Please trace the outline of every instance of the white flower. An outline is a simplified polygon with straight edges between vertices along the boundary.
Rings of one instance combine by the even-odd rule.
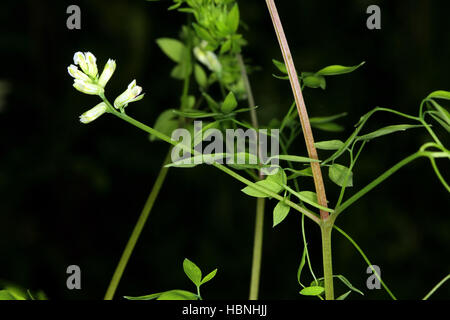
[[[101,87],[95,84],[78,79],[75,79],[74,82],[73,86],[79,91],[86,94],[94,95],[98,95],[104,93],[104,89]]]
[[[85,124],[89,123],[93,121],[99,117],[107,111],[107,105],[103,102],[102,102],[97,105],[80,116],[80,121]]]
[[[96,58],[92,53],[88,52],[84,54],[86,55],[85,56],[87,61],[88,67],[88,75],[89,75],[94,78],[98,75],[98,69],[96,63]]]
[[[92,53],[88,52],[84,53],[80,52],[76,52],[74,55],[74,64],[79,65],[83,72],[87,75],[93,78],[97,77],[98,71],[95,57]]]
[[[140,100],[142,99],[144,95],[140,95],[142,91],[142,87],[136,85],[136,80],[133,80],[128,86],[127,90],[125,91],[115,99],[114,103],[114,107],[117,109],[127,105],[128,103]]]
[[[101,87],[105,87],[106,84],[112,76],[115,70],[116,66],[115,60],[109,59],[104,68],[102,72],[98,81],[98,83]]]
[[[203,49],[199,47],[195,47],[193,50],[194,54],[198,60],[206,66],[212,71],[214,72],[221,73],[222,69],[222,66],[215,53],[211,51],[206,51]],[[201,45],[202,48],[205,45]]]
[[[73,58],[75,65],[79,65],[82,70],[85,74],[88,74],[89,70],[88,65],[86,61],[85,55],[81,52],[76,52]]]
[[[88,82],[91,82],[91,80],[88,76],[78,69],[78,67],[72,64],[66,69],[68,69],[68,73],[74,78],[80,80]]]

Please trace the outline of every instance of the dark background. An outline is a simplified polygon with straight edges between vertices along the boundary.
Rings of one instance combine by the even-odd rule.
[[[146,134],[107,114],[88,126],[80,124],[78,116],[99,102],[97,97],[84,95],[74,90],[66,69],[76,51],[91,51],[96,55],[100,70],[109,57],[117,60],[117,70],[107,88],[107,95],[112,98],[122,92],[134,77],[146,92],[145,100],[129,106],[128,113],[145,123],[153,124],[160,111],[177,106],[182,83],[168,76],[173,64],[161,52],[154,42],[158,37],[177,37],[180,27],[186,20],[185,13],[167,12],[168,2],[114,1],[2,1],[0,7],[0,55],[2,63],[0,76],[11,88],[0,111],[0,278],[28,288],[44,290],[51,299],[101,299],[158,172],[169,146],[161,142],[150,143]],[[276,2],[299,71],[314,71],[331,64],[355,65],[366,60],[364,67],[351,74],[328,78],[326,92],[319,89],[306,89],[304,94],[310,116],[325,116],[345,111],[350,114],[340,122],[348,130],[337,134],[314,130],[316,141],[347,138],[361,115],[376,106],[390,107],[414,115],[418,114],[419,103],[431,91],[449,88],[450,55],[448,1],[285,1]],[[194,290],[182,271],[182,261],[186,256],[207,272],[218,266],[218,276],[202,289],[205,299],[244,299],[248,297],[253,238],[255,201],[239,191],[244,186],[212,167],[200,166],[193,169],[171,169],[115,296],[147,294],[175,288]],[[428,161],[421,159],[404,168],[349,209],[337,222],[359,243],[373,263],[381,267],[382,277],[398,298],[411,299],[421,298],[450,271],[450,223],[448,195],[434,174]],[[249,76],[257,99],[259,121],[266,125],[272,117],[281,118],[293,100],[288,82],[274,79],[271,74],[276,72],[270,60],[282,58],[264,1],[240,0],[241,16],[250,29],[242,31],[250,44],[243,51],[245,58],[260,69]],[[260,298],[265,299],[300,299],[296,273],[302,252],[299,214],[292,213],[275,229],[271,229],[273,201],[267,203]],[[358,189],[430,140],[424,129],[416,129],[369,142],[355,170],[354,189]],[[345,276],[369,298],[389,299],[384,290],[368,291],[364,285],[367,278],[365,263],[349,242],[335,232],[333,238],[334,272]],[[319,229],[307,222],[308,241],[316,274],[322,273]],[[66,267],[72,264],[80,265],[82,272],[82,291],[66,289]],[[382,30],[367,30],[366,7],[377,3],[382,9]],[[66,9],[72,3],[81,7],[81,30],[68,30]],[[408,122],[395,116],[378,114],[369,121],[366,131],[391,124]],[[450,286],[446,285],[437,292],[435,298],[450,299]],[[338,191],[327,181],[329,201],[335,203]],[[305,156],[303,140],[300,136],[292,151]],[[443,173],[448,176],[448,164],[438,161]],[[437,131],[445,142],[449,133]],[[304,283],[312,280],[305,270]],[[345,289],[336,284],[338,295]],[[353,293],[350,298],[361,298]]]

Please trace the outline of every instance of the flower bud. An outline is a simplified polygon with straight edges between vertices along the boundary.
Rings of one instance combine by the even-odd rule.
[[[98,95],[103,93],[104,91],[105,90],[101,87],[95,84],[84,81],[83,80],[75,79],[73,86],[79,91],[86,94],[94,95]]]
[[[221,73],[222,69],[222,66],[215,53],[211,51],[206,51],[202,49],[199,47],[195,47],[193,50],[194,54],[198,60],[206,66],[212,71],[214,72]]]
[[[91,82],[91,79],[85,74],[79,70],[76,66],[71,64],[68,68],[68,72],[73,78],[88,82]]]
[[[107,111],[107,105],[103,102],[102,102],[97,105],[80,116],[80,121],[85,124],[89,123],[93,121],[99,117]]]
[[[98,69],[96,63],[96,58],[92,53],[88,52],[84,54],[85,55],[88,67],[88,75],[94,78],[96,77],[98,73]]]
[[[136,85],[136,80],[133,80],[128,86],[127,90],[126,90],[114,100],[114,106],[117,110],[118,109],[126,105],[131,102],[137,101],[142,99],[144,95],[139,95],[142,91],[142,87]]]
[[[89,72],[88,64],[87,64],[85,56],[82,52],[76,52],[73,58],[75,65],[79,65],[82,70],[85,74],[88,74]]]
[[[115,70],[116,66],[115,60],[109,59],[104,68],[102,72],[98,81],[98,83],[101,87],[105,87],[105,86],[112,76]]]

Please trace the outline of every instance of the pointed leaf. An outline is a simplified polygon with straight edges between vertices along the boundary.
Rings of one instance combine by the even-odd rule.
[[[286,67],[284,63],[284,62],[279,61],[274,59],[272,59],[273,64],[276,66],[279,71],[285,74],[288,74],[287,68]]]
[[[363,62],[358,65],[349,67],[340,65],[334,65],[328,66],[322,69],[315,73],[315,75],[330,76],[334,75],[338,75],[352,72],[361,66],[365,64],[365,62]]]
[[[315,296],[319,295],[324,292],[324,288],[320,286],[311,286],[305,288],[300,291],[300,294],[307,296]]]
[[[228,27],[233,31],[231,32],[236,32],[238,29],[240,19],[239,8],[237,4],[235,4],[228,14],[227,19],[227,23]]]
[[[343,294],[336,298],[336,300],[345,300],[352,291],[351,290]]]
[[[273,227],[274,227],[283,221],[287,216],[290,210],[290,206],[286,205],[283,201],[279,201],[277,205],[275,207],[273,213]]]
[[[199,64],[195,64],[194,71],[194,75],[196,80],[200,87],[205,88],[207,85],[207,76],[204,70]]]
[[[358,137],[357,140],[362,141],[360,140],[366,141],[396,132],[400,131],[404,131],[408,129],[420,127],[422,127],[422,125],[414,125],[403,124],[399,125],[393,125],[382,128],[368,134],[363,135]]]
[[[321,88],[324,90],[326,87],[326,81],[324,77],[323,76],[311,75],[313,76],[308,76],[302,79],[305,86],[312,88]]]
[[[171,59],[175,62],[180,63],[182,59],[183,53],[183,52],[185,48],[184,44],[180,41],[176,39],[168,38],[160,38],[156,40],[156,41],[158,45],[165,54]]]
[[[204,277],[201,282],[201,285],[213,279],[215,276],[218,270],[219,269],[216,269],[214,270]]]
[[[353,173],[346,167],[342,165],[338,164],[334,164],[329,167],[329,178],[336,184],[342,187],[345,185],[347,187],[352,187],[353,185]],[[345,182],[347,179],[347,183]]]
[[[198,268],[196,264],[189,260],[190,259],[185,258],[183,262],[183,268],[185,273],[188,277],[196,286],[200,286],[201,282],[202,276],[201,270]]]
[[[316,141],[315,146],[317,149],[326,150],[337,150],[343,146],[345,144],[340,140],[327,140],[329,141],[325,141],[317,142]]]
[[[441,99],[450,100],[450,92],[448,91],[440,90],[432,92],[428,95],[427,99]]]
[[[238,104],[233,92],[230,92],[225,99],[221,107],[222,112],[227,113],[231,112],[232,111],[236,108]]]
[[[198,296],[194,293],[183,290],[171,290],[161,294],[157,299],[158,300],[198,300]]]

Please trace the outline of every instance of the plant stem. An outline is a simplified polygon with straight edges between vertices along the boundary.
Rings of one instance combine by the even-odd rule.
[[[267,6],[269,10],[276,34],[279,42],[283,57],[288,73],[290,82],[297,107],[309,157],[318,160],[317,151],[314,144],[314,140],[310,123],[297,73],[279,15],[275,4],[274,0],[266,0]],[[320,210],[322,242],[323,264],[324,274],[325,290],[326,300],[334,300],[332,265],[331,246],[331,230],[335,219],[329,219],[329,213],[324,210]],[[311,166],[315,188],[319,205],[327,208],[327,199],[321,171],[320,164],[312,161]]]
[[[332,263],[331,235],[333,227],[333,219],[327,219],[326,221],[322,221],[321,226],[322,248],[323,262],[324,276],[325,298],[327,300],[334,300],[333,278]]]
[[[263,232],[264,216],[264,212],[265,202],[264,198],[258,198],[257,203],[254,238],[253,255],[251,276],[250,289],[249,300],[257,300],[258,298],[261,265],[262,255]]]
[[[255,227],[252,265],[250,287],[249,300],[257,300],[258,298],[260,278],[260,274],[262,259],[262,252],[263,234],[265,199],[263,198],[257,198],[256,207]],[[253,128],[257,130],[259,126],[256,112],[254,107],[256,106],[253,93],[242,55],[239,52],[236,56],[240,69],[242,78],[247,94],[248,102],[250,109],[251,120]],[[261,151],[258,143],[258,152],[260,158],[261,156]],[[262,179],[261,172],[258,178]]]
[[[450,274],[449,274],[436,285],[422,300],[426,300],[441,286],[448,280],[450,279]]]
[[[288,72],[289,78],[296,103],[309,157],[313,159],[318,159],[317,151],[314,144],[314,140],[310,123],[302,93],[301,87],[299,82],[298,77],[286,37],[283,28],[274,0],[266,0],[267,5],[270,13],[280,46],[285,64]],[[315,187],[318,199],[318,203],[324,207],[327,207],[327,200],[320,165],[318,162],[312,162],[311,165]],[[328,212],[321,210],[320,215],[322,220],[326,220],[330,216]]]
[[[283,197],[273,192],[266,188],[260,186],[247,179],[225,166],[214,161],[211,165],[224,172],[241,182],[248,186],[250,186],[256,190],[261,192],[265,194],[269,197],[282,201],[287,205],[303,214],[319,225],[320,219],[314,212],[302,207],[295,203],[289,200],[284,199]],[[192,153],[196,154],[195,150],[193,150],[188,147],[184,146],[184,144],[177,141],[173,140],[164,134],[134,119],[123,113],[115,111],[111,105],[106,98],[104,100],[110,108],[109,112],[127,122],[146,132],[154,135],[164,141],[170,144],[187,150]]]
[[[157,197],[162,186],[169,168],[163,167],[170,162],[171,151],[169,150],[168,154],[167,154],[151,192],[147,200],[136,224],[128,241],[120,259],[103,300],[112,300],[123,273],[127,265],[127,264],[141,233]]]

